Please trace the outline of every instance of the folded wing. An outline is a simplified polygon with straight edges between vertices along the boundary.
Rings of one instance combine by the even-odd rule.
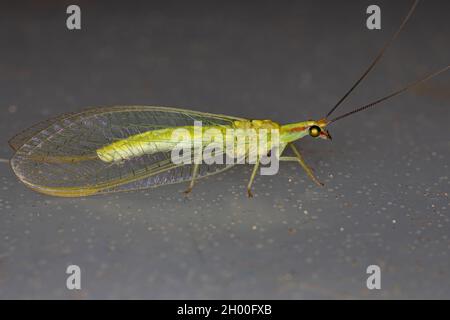
[[[137,134],[156,129],[192,125],[194,121],[202,121],[203,125],[228,125],[237,120],[245,120],[241,118],[225,116],[172,108],[148,106],[122,106],[116,107],[90,109],[80,113],[63,115],[34,126],[13,138],[10,143],[13,148],[17,150],[11,161],[12,168],[20,180],[36,191],[51,195],[71,197],[130,190],[141,189],[185,181],[191,179],[192,165],[177,165],[170,162],[170,152],[160,152],[149,154],[118,162],[104,162],[97,157],[96,150],[104,146]],[[208,165],[202,164],[199,171],[199,178],[223,171],[231,167],[231,165],[221,164]]]

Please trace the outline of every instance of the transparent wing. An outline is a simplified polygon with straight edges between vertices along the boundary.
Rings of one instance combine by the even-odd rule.
[[[93,109],[75,114],[70,114],[55,118],[37,129],[31,129],[16,140],[16,146],[20,146],[11,161],[13,170],[20,180],[36,191],[57,196],[78,196],[146,188],[190,180],[192,169],[191,165],[175,165],[170,160],[170,152],[159,152],[140,156],[118,162],[103,162],[96,155],[96,150],[115,141],[124,139],[130,136],[155,129],[190,125],[195,121],[202,121],[203,125],[229,125],[232,121],[245,119],[172,108],[145,106],[127,106]],[[199,172],[199,178],[226,170],[230,165],[211,165],[201,164]]]
[[[162,168],[153,173],[148,176],[140,178],[137,180],[122,184],[99,191],[98,193],[106,193],[146,189],[163,185],[173,184],[192,180],[193,165],[188,165],[176,166],[172,164],[171,166]],[[196,179],[198,179],[222,172],[233,167],[233,165],[217,164],[210,165],[200,164]]]
[[[74,115],[76,113],[68,113],[53,118],[42,121],[23,131],[11,138],[8,142],[12,149],[17,150],[26,142],[35,135],[39,132],[47,128],[54,123],[63,119]]]

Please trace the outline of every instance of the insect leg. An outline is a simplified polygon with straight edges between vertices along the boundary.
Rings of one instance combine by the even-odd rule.
[[[258,160],[255,164],[253,168],[253,169],[249,182],[247,186],[247,194],[249,198],[253,197],[253,195],[251,191],[251,187],[260,163],[258,158]]]
[[[185,194],[189,194],[192,190],[194,186],[195,180],[198,173],[199,165],[200,164],[194,164],[194,166],[192,172],[192,176],[188,189],[184,191]]]
[[[309,177],[318,185],[320,186],[324,186],[324,184],[317,179],[314,174],[312,170],[306,163],[300,153],[296,147],[293,143],[289,143],[289,145],[294,153],[296,157],[280,157],[280,160],[284,161],[283,160],[282,158],[289,158],[289,160],[287,159],[286,161],[294,161],[290,159],[291,158],[294,158],[302,167],[306,172]]]

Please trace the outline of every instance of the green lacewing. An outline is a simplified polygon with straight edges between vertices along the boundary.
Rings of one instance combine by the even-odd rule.
[[[316,184],[322,185],[305,162],[294,142],[306,136],[325,139],[332,139],[326,126],[348,116],[370,108],[438,75],[448,70],[450,66],[425,76],[380,99],[331,119],[330,116],[367,75],[381,58],[386,50],[399,34],[417,6],[419,0],[416,0],[398,29],[385,45],[362,75],[346,93],[322,119],[303,121],[282,125],[270,120],[250,120],[239,117],[227,116],[174,108],[155,106],[120,106],[89,109],[78,113],[68,113],[39,123],[12,138],[9,142],[15,153],[10,163],[15,174],[25,185],[38,192],[54,196],[73,197],[143,189],[186,181],[190,181],[186,193],[191,191],[197,179],[225,171],[232,167],[234,163],[195,163],[187,164],[174,163],[171,158],[171,146],[176,145],[172,137],[173,131],[182,128],[193,130],[192,123],[198,121],[209,128],[221,130],[246,127],[258,131],[269,128],[279,130],[279,139],[276,146],[280,152],[279,161],[296,161]],[[248,195],[252,196],[251,187],[260,163],[256,161],[247,186]],[[291,149],[295,156],[282,156],[284,149]],[[247,157],[248,144],[243,150],[243,156]]]

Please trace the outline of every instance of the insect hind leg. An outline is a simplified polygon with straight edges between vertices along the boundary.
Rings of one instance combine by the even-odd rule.
[[[192,177],[190,181],[190,183],[188,187],[184,192],[185,195],[189,194],[192,190],[194,186],[196,177],[197,177],[199,166],[199,164],[194,164],[192,171]]]

